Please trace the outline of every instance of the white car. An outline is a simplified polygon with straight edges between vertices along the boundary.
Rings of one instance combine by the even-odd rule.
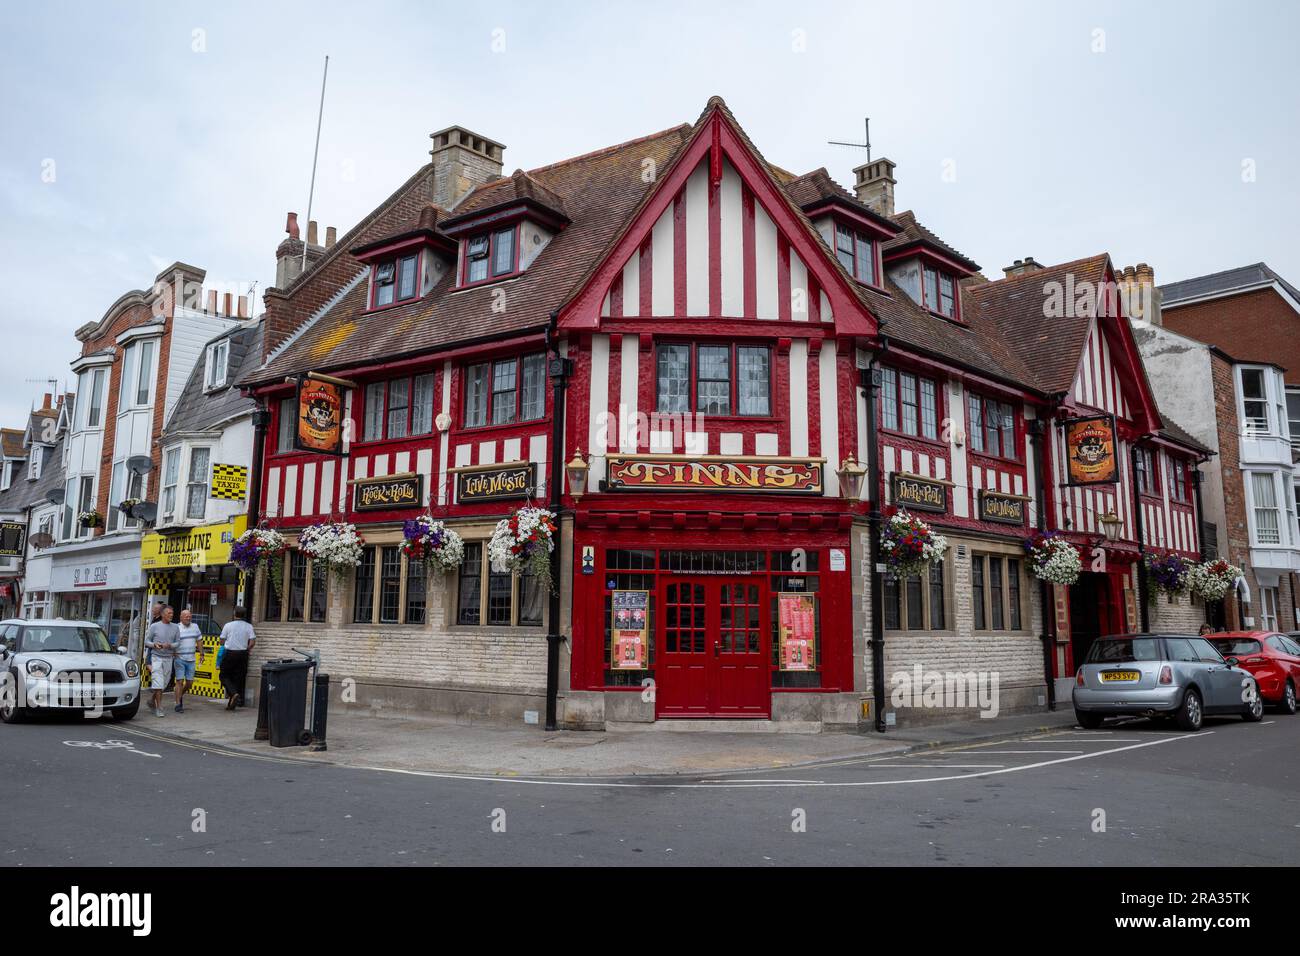
[[[0,721],[18,723],[37,710],[110,714],[116,720],[132,719],[139,709],[141,677],[137,662],[114,650],[102,628],[93,622],[56,619],[7,619],[0,622]]]

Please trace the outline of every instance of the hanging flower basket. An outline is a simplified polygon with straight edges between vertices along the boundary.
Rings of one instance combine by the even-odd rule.
[[[932,529],[926,522],[901,509],[891,516],[882,532],[881,553],[889,575],[896,580],[918,575],[928,575],[931,564],[941,561],[947,546],[946,538]]]
[[[103,526],[103,518],[98,511],[90,510],[79,513],[79,522],[82,528],[97,528]]]
[[[134,508],[142,503],[142,499],[136,498],[125,498],[117,506],[119,511],[126,516],[131,517]]]
[[[1076,583],[1082,570],[1082,562],[1078,549],[1055,530],[1036,534],[1026,540],[1025,545],[1028,555],[1030,568],[1037,578],[1050,583],[1068,586]]]
[[[258,527],[246,531],[237,538],[231,548],[231,562],[240,570],[246,572],[255,571],[259,565],[266,564],[269,569],[268,576],[278,596],[282,590],[282,578],[283,556],[287,548],[287,542],[282,534],[268,527]]]
[[[1145,561],[1148,573],[1147,579],[1151,593],[1160,592],[1172,595],[1184,594],[1188,589],[1188,576],[1194,563],[1176,554],[1170,553],[1165,555],[1147,554]]]
[[[403,527],[404,541],[401,549],[409,558],[428,562],[439,571],[446,572],[459,568],[463,561],[464,547],[462,538],[453,530],[446,528],[442,522],[433,519],[428,513],[405,521]]]
[[[343,578],[361,564],[364,542],[364,538],[352,523],[326,521],[306,527],[299,535],[298,547],[300,551],[326,566],[329,572],[337,578]]]
[[[554,550],[556,527],[554,514],[547,509],[525,506],[498,523],[488,545],[488,555],[492,568],[499,573],[515,572],[532,574],[547,591],[553,591],[554,587],[550,571],[550,554]]]
[[[1188,573],[1188,584],[1193,594],[1208,602],[1215,602],[1223,600],[1233,587],[1236,581],[1243,573],[1241,569],[1230,564],[1225,559],[1216,559],[1202,563],[1192,564]]]

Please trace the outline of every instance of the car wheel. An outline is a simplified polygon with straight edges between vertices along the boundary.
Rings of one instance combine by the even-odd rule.
[[[27,717],[27,709],[17,705],[17,686],[18,677],[16,673],[12,672],[8,676],[4,687],[0,689],[0,720],[7,724],[13,724],[22,723]]]
[[[1201,697],[1195,689],[1189,688],[1186,692],[1176,716],[1177,725],[1181,729],[1187,731],[1197,731],[1202,727],[1203,713]]]
[[[1242,715],[1244,720],[1248,722],[1258,722],[1262,720],[1264,713],[1264,702],[1256,683],[1254,693],[1251,701],[1247,703],[1244,711]]]
[[[139,710],[140,700],[138,696],[132,704],[122,707],[116,707],[111,710],[111,716],[114,721],[123,721],[133,719]]]
[[[1285,686],[1281,706],[1282,712],[1289,715],[1294,715],[1297,711],[1297,702],[1296,689],[1294,684],[1289,678]]]
[[[1103,714],[1081,711],[1076,708],[1075,712],[1076,720],[1080,727],[1087,729],[1096,729],[1100,728],[1104,720]]]

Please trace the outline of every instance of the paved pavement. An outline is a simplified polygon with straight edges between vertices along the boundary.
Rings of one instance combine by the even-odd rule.
[[[164,719],[120,724],[69,719],[0,728],[0,861],[11,866],[62,865],[590,864],[739,865],[842,864],[983,864],[1171,866],[1294,864],[1300,853],[1300,719],[1271,714],[1259,725],[1232,718],[1208,721],[1201,734],[1182,734],[1138,719],[1097,730],[1026,731],[1004,740],[946,744],[907,753],[851,755],[805,767],[616,778],[464,776],[409,769],[374,770],[234,751],[152,734]]]
[[[145,710],[126,726],[136,731],[206,743],[226,749],[348,766],[503,776],[622,776],[720,772],[788,767],[904,751],[913,748],[1074,725],[1072,710],[983,719],[876,734],[800,734],[766,733],[542,731],[536,726],[495,722],[468,722],[394,713],[374,715],[363,711],[336,709],[329,714],[328,751],[316,754],[304,748],[276,748],[253,740],[256,708],[227,712],[223,703],[199,698],[187,701],[185,714],[177,715],[167,706],[164,718],[155,718]]]

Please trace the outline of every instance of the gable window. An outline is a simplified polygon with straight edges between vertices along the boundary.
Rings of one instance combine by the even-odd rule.
[[[531,354],[467,366],[465,375],[464,428],[538,420],[545,416],[545,353]]]
[[[372,308],[379,308],[416,298],[418,289],[419,255],[413,254],[378,264],[374,267],[372,289]]]
[[[365,391],[365,407],[363,427],[363,441],[391,440],[430,434],[433,427],[434,373],[426,373],[410,378],[406,377],[367,384]]]
[[[469,238],[465,245],[465,261],[464,284],[470,284],[509,275],[517,271],[517,227],[512,227]]]
[[[959,313],[955,277],[950,273],[925,266],[923,288],[924,304],[927,309],[948,318],[956,319]]]
[[[225,386],[227,379],[229,348],[229,339],[220,341],[209,346],[207,351],[205,388],[210,390]]]
[[[877,284],[875,248],[874,242],[862,233],[837,224],[835,228],[836,236],[836,255],[847,271],[860,281],[873,285]]]
[[[694,412],[722,416],[751,416],[762,417],[771,415],[771,352],[767,346],[664,344],[656,348],[656,407],[659,412]]]
[[[972,451],[987,455],[1015,459],[1019,457],[1015,439],[1015,414],[1011,404],[994,400],[968,392],[967,402],[968,418],[968,440]]]
[[[881,424],[885,429],[934,440],[938,440],[938,422],[939,416],[938,387],[935,380],[886,367],[881,369]]]
[[[179,477],[180,449],[169,449],[164,456],[161,509],[163,521],[170,521],[176,513],[176,496]]]
[[[1150,448],[1139,447],[1135,451],[1137,485],[1140,493],[1146,495],[1156,494],[1157,482],[1154,457]]]

